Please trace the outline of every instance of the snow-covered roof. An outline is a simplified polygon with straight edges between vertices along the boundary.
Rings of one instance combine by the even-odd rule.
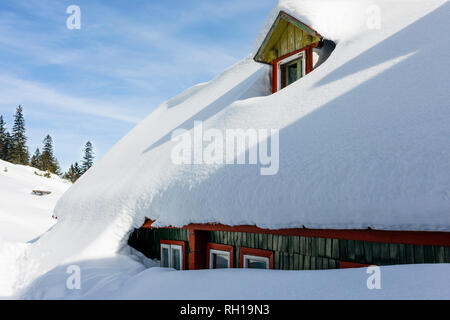
[[[228,225],[254,225],[265,228],[292,228],[296,227],[346,229],[416,230],[450,231],[450,93],[448,89],[449,37],[441,36],[449,32],[449,4],[445,1],[318,1],[286,1],[282,0],[267,20],[255,44],[257,50],[281,9],[317,30],[323,36],[337,43],[337,47],[329,59],[312,73],[277,93],[270,96],[270,67],[253,61],[254,52],[210,82],[196,86],[160,106],[115,146],[60,199],[55,210],[60,219],[56,228],[48,235],[79,234],[80,240],[77,246],[98,241],[102,243],[102,250],[117,249],[132,228],[141,226],[146,218],[155,219],[158,226],[182,226],[192,223],[220,223]],[[193,130],[195,121],[202,121],[203,129],[279,129],[279,172],[275,175],[261,175],[261,165],[177,165],[172,160],[172,153],[177,142],[170,140],[174,129]]]

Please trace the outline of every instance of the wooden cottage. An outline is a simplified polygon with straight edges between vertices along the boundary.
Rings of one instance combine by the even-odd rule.
[[[179,228],[154,228],[151,221],[147,221],[143,227],[134,231],[129,239],[129,244],[150,258],[161,260],[161,267],[170,267],[180,270],[188,270],[226,268],[246,268],[296,270],[312,270],[361,267],[372,265],[418,264],[425,263],[450,263],[450,232],[393,231],[363,230],[334,230],[290,229],[273,230],[263,229],[253,226],[230,226],[215,224],[194,224]]]
[[[161,260],[161,266],[184,270],[227,268],[243,268],[297,270],[311,270],[359,267],[370,265],[386,265],[432,263],[450,263],[450,232],[440,232],[359,230],[317,230],[298,228],[277,230],[263,229],[253,226],[230,226],[218,224],[194,224],[179,228],[158,228],[153,226],[154,221],[148,220],[141,228],[134,231],[129,238],[129,244],[150,258]],[[332,43],[327,41],[315,30],[286,13],[281,12],[264,40],[255,57],[255,61],[272,65],[273,71],[273,93],[291,84],[310,72],[327,57],[334,47]],[[325,55],[317,51],[327,47],[332,49],[325,50]]]

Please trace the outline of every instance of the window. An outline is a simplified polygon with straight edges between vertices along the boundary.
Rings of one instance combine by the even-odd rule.
[[[233,260],[234,251],[233,246],[228,245],[224,245],[212,243],[207,243],[207,269],[216,269],[233,268],[233,264],[234,258]]]
[[[210,268],[213,269],[219,269],[230,268],[230,253],[226,251],[214,250],[210,250]]]
[[[249,255],[245,255],[243,256],[244,260],[244,268],[255,269],[269,269],[269,258]]]
[[[175,241],[161,240],[161,268],[172,268],[178,270],[184,270],[184,257],[185,247],[184,242],[180,241]]]
[[[273,269],[273,252],[268,250],[264,250],[247,248],[240,248],[240,268],[259,269]]]
[[[278,62],[278,83],[277,87],[282,89],[288,86],[301,78],[305,75],[305,71],[306,63],[304,50],[302,52],[295,54],[284,59]]]

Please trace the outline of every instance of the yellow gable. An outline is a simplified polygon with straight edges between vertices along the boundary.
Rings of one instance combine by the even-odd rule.
[[[294,18],[281,11],[279,15],[268,34],[254,59],[258,62],[269,63],[278,58],[312,44],[320,41],[321,37],[318,33],[306,25]]]

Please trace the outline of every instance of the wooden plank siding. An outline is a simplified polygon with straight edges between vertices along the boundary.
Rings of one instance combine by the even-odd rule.
[[[240,264],[240,247],[274,251],[274,268],[284,270],[315,270],[340,268],[340,261],[366,265],[386,265],[432,263],[450,263],[450,247],[444,246],[420,245],[389,243],[382,243],[367,241],[352,240],[298,236],[242,232],[219,231],[205,231],[206,241],[219,244],[230,245],[234,246],[234,267],[238,268]],[[129,244],[151,259],[160,259],[160,240],[167,240],[186,241],[186,258],[189,254],[189,229],[154,229],[142,228],[134,231],[129,238]]]
[[[160,240],[167,240],[182,241],[186,242],[186,247],[185,257],[187,257],[189,252],[189,230],[183,229],[136,229],[131,235],[128,241],[129,245],[142,253],[146,256],[151,259],[160,259]]]

